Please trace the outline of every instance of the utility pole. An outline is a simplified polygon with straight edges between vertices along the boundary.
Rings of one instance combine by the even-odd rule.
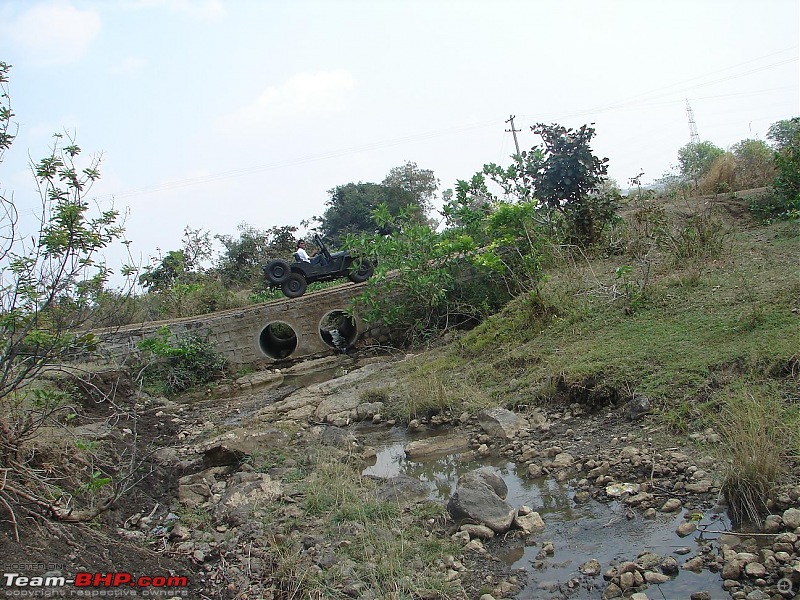
[[[522,131],[514,129],[514,120],[515,116],[510,114],[510,118],[505,122],[511,124],[511,129],[506,129],[505,132],[512,132],[516,149],[516,154],[519,155],[520,151],[516,134],[517,132]]]
[[[690,133],[690,142],[693,144],[698,144],[700,140],[692,109],[687,98],[686,101],[686,110],[688,118]]]

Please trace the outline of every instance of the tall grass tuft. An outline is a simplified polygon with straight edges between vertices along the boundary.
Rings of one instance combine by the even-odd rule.
[[[718,418],[719,430],[722,436],[722,449],[725,455],[727,467],[722,489],[729,506],[730,516],[735,523],[741,524],[749,522],[761,526],[763,516],[769,513],[768,503],[778,484],[784,480],[790,469],[789,465],[798,448],[797,415],[791,413],[775,384],[770,383],[746,384],[731,392]]]

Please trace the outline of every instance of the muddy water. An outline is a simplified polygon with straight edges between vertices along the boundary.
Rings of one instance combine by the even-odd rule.
[[[540,513],[547,527],[537,538],[540,544],[526,546],[523,539],[510,538],[504,543],[493,543],[489,547],[493,555],[514,569],[525,569],[528,575],[528,584],[517,598],[599,598],[606,587],[601,575],[589,578],[579,573],[580,566],[592,558],[600,561],[603,572],[615,562],[635,560],[638,554],[647,551],[666,556],[673,555],[680,565],[697,552],[699,533],[683,538],[674,534],[678,525],[685,520],[683,515],[658,515],[657,519],[648,520],[628,510],[625,505],[615,502],[607,504],[592,500],[577,506],[572,499],[576,490],[568,483],[560,483],[551,478],[527,479],[522,468],[502,457],[489,458],[476,462],[461,462],[451,456],[416,462],[407,460],[403,449],[408,442],[433,433],[411,435],[401,428],[383,429],[367,428],[360,432],[377,452],[376,463],[364,470],[364,474],[387,477],[403,474],[417,478],[428,486],[430,499],[446,503],[453,492],[459,475],[482,466],[490,466],[503,478],[509,489],[507,501],[515,507],[525,504]],[[665,584],[648,586],[646,593],[650,600],[688,598],[693,592],[708,591],[712,599],[728,599],[729,595],[723,591],[719,574],[704,571],[698,574],[681,569],[676,577]],[[706,541],[720,535],[708,532],[730,529],[726,514],[709,514],[698,524]],[[556,554],[537,561],[541,541],[553,541]]]

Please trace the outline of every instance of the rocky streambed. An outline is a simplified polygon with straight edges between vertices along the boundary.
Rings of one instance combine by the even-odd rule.
[[[366,599],[437,598],[734,598],[738,600],[793,598],[800,594],[800,485],[788,483],[774,501],[763,528],[752,532],[734,531],[720,502],[719,469],[713,450],[719,438],[712,430],[678,442],[647,417],[646,399],[591,410],[579,404],[510,411],[498,406],[469,412],[436,414],[404,423],[386,417],[402,385],[388,361],[355,362],[339,356],[279,372],[260,372],[178,401],[141,397],[142,423],[159,444],[149,456],[151,473],[141,488],[108,517],[104,546],[87,530],[83,539],[73,532],[73,541],[55,538],[21,549],[43,562],[53,559],[67,575],[77,569],[160,569],[187,575],[194,598],[232,599],[330,597]],[[4,542],[6,557],[21,548]]]
[[[465,597],[572,598],[735,598],[739,599],[790,598],[800,590],[800,487],[787,486],[776,502],[763,530],[750,533],[734,532],[720,501],[719,476],[713,449],[719,437],[711,430],[695,436],[694,445],[676,445],[635,406],[606,407],[590,414],[580,405],[512,412],[497,406],[474,414],[438,415],[401,424],[383,417],[384,405],[370,389],[392,386],[386,363],[376,362],[331,380],[297,388],[259,407],[259,399],[269,392],[259,389],[248,398],[255,407],[240,427],[181,449],[183,468],[196,471],[179,479],[179,502],[208,510],[230,540],[233,531],[247,528],[266,503],[283,518],[305,521],[302,489],[287,478],[300,462],[290,458],[266,473],[249,470],[247,460],[268,448],[297,448],[297,457],[313,447],[350,464],[376,483],[378,496],[408,507],[419,501],[438,502],[447,509],[443,518],[429,519],[430,534],[454,541],[461,551],[437,565],[441,578],[459,584]],[[205,564],[215,554],[210,545],[178,523],[168,537],[175,550]],[[312,569],[332,568],[336,560],[319,561],[319,556],[336,556],[336,543],[303,531],[314,525],[307,521],[287,536],[313,535],[304,557]],[[344,585],[341,593],[364,598],[384,597],[379,591]],[[207,424],[185,434],[188,440],[203,437]]]

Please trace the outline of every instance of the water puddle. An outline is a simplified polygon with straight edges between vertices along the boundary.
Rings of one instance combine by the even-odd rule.
[[[606,586],[601,575],[589,579],[578,571],[585,562],[596,558],[604,571],[617,561],[634,561],[639,553],[646,551],[665,556],[674,556],[679,565],[697,553],[699,533],[683,538],[675,533],[677,526],[685,520],[683,514],[672,515],[660,514],[654,519],[645,519],[637,512],[632,520],[627,517],[628,507],[619,502],[603,503],[593,500],[577,505],[572,499],[576,491],[568,482],[560,483],[551,478],[527,479],[523,468],[503,457],[492,457],[473,462],[461,462],[451,455],[415,462],[407,459],[403,448],[411,441],[440,434],[436,432],[412,434],[401,428],[383,429],[368,428],[360,431],[377,452],[376,463],[364,470],[364,474],[385,477],[407,475],[416,478],[429,488],[429,499],[446,503],[454,491],[457,479],[462,474],[480,467],[490,466],[503,478],[509,489],[507,501],[515,507],[525,504],[541,514],[547,529],[536,537],[540,544],[527,546],[521,538],[487,544],[492,554],[512,569],[525,569],[528,574],[528,585],[517,598],[599,598]],[[681,569],[675,578],[661,585],[650,585],[646,592],[651,599],[688,598],[693,592],[707,591],[714,600],[730,599],[722,588],[719,574],[706,571],[695,573]],[[697,528],[718,531],[730,530],[730,522],[724,513],[706,514]],[[542,541],[551,541],[555,547],[555,555],[537,561]],[[581,586],[569,589],[566,582],[576,578],[581,580]],[[703,533],[706,540],[713,539],[720,534]]]

